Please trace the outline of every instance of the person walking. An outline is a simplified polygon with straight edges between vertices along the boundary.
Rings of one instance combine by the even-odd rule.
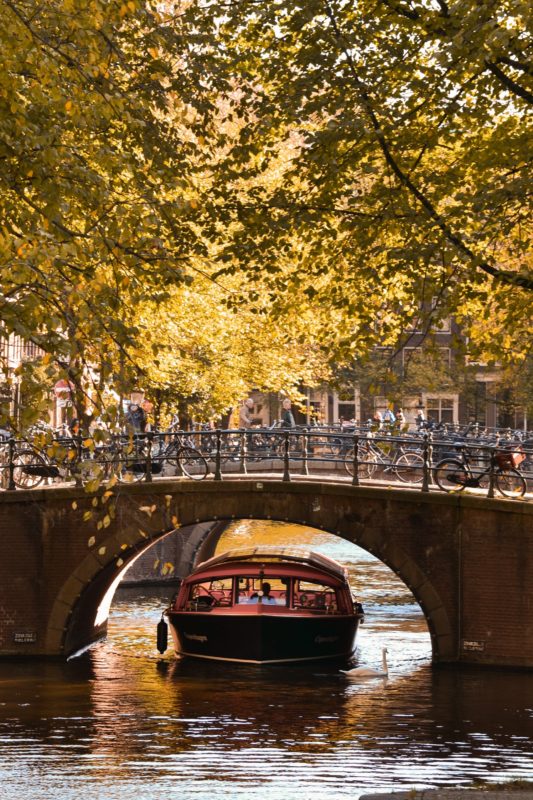
[[[390,407],[387,407],[384,412],[383,417],[383,421],[389,429],[392,428],[396,420],[396,416]]]
[[[382,429],[383,419],[381,412],[378,410],[376,410],[373,415],[372,423],[371,428],[374,431],[378,431]]]
[[[282,403],[281,426],[284,428],[294,428],[296,425],[293,413],[291,409],[291,401],[289,398],[285,398]]]
[[[140,404],[131,401],[125,416],[126,426],[135,433],[144,433],[146,427],[147,419],[146,412]]]
[[[250,429],[253,425],[253,419],[252,414],[254,407],[254,402],[252,398],[247,398],[244,402],[241,407],[239,413],[239,428],[244,430]]]

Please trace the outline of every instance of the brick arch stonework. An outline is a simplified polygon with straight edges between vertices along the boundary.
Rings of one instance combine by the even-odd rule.
[[[533,668],[533,510],[531,504],[382,488],[356,487],[335,483],[263,481],[252,478],[220,482],[161,481],[124,487],[117,495],[112,519],[98,529],[94,519],[84,521],[84,513],[93,506],[91,498],[74,488],[14,493],[0,498],[0,564],[13,579],[11,592],[0,589],[0,655],[64,656],[78,650],[105,632],[105,622],[94,628],[95,612],[107,590],[135,557],[176,528],[184,531],[194,523],[245,518],[286,521],[324,530],[356,544],[376,556],[401,578],[422,608],[431,633],[434,663],[457,662]],[[35,634],[20,642],[14,635],[20,631]],[[505,597],[505,603],[494,604],[495,596]]]

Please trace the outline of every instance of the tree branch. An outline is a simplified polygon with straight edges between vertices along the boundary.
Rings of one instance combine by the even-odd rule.
[[[428,216],[440,230],[448,242],[452,244],[462,256],[465,256],[477,266],[489,275],[505,284],[523,287],[533,291],[533,279],[521,274],[498,269],[473,252],[458,234],[453,231],[425,194],[402,169],[394,156],[374,110],[366,84],[362,80],[354,63],[349,47],[344,44],[344,36],[339,28],[331,7],[326,2],[326,13],[330,20],[335,37],[342,50],[348,64],[363,107],[370,122],[376,138],[386,162],[398,180],[418,201]]]
[[[487,60],[485,63],[490,72],[505,85],[507,89],[515,95],[520,97],[530,104],[533,104],[533,94],[517,83],[499,68],[496,63]]]

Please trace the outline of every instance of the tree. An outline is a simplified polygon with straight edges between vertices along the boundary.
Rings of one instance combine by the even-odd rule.
[[[281,329],[271,317],[258,315],[254,310],[241,309],[239,313],[227,308],[224,299],[232,285],[228,280],[224,288],[205,278],[197,277],[191,286],[174,289],[164,304],[146,303],[138,310],[136,320],[143,334],[132,351],[132,364],[137,365],[137,373],[132,376],[156,403],[158,410],[179,411],[181,420],[192,415],[203,420],[217,419],[249,394],[251,388],[296,395],[301,384],[314,385],[329,376],[326,354],[308,343],[314,339],[313,323],[293,314],[291,324]]]
[[[94,365],[105,382],[113,359],[108,355],[121,353],[125,363],[129,360],[128,347],[138,333],[131,321],[133,308],[147,299],[164,299],[168,288],[188,280],[187,266],[191,258],[206,251],[194,222],[195,191],[193,170],[194,144],[183,136],[173,120],[171,89],[179,55],[175,30],[150,4],[140,0],[57,0],[37,5],[29,0],[1,0],[3,25],[0,34],[2,65],[0,82],[0,316],[6,336],[12,331],[40,346],[50,356],[49,379],[63,371],[74,384],[78,411],[82,413],[87,400],[87,365]]]
[[[528,178],[531,154],[528,112],[531,101],[531,9],[524,0],[448,3],[443,0],[359,0],[355,4],[336,0],[272,2],[258,1],[225,4],[222,17],[219,3],[193,3],[179,20],[195,54],[190,69],[208,76],[205,83],[225,96],[228,121],[237,116],[246,121],[236,141],[230,142],[222,125],[219,140],[226,148],[226,157],[213,162],[217,179],[203,205],[207,213],[224,213],[232,220],[219,274],[266,270],[278,305],[294,301],[333,310],[327,333],[344,352],[367,349],[379,341],[392,346],[423,305],[434,317],[452,312],[466,319],[472,306],[494,295],[507,323],[507,333],[521,352],[529,338],[522,320],[530,318],[533,281],[530,270],[531,200]],[[265,174],[277,169],[282,175],[275,185],[264,181]],[[436,307],[428,303],[435,295],[441,300]],[[206,102],[201,92],[195,102]]]

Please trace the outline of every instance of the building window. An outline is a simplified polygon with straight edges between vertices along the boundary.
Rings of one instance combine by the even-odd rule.
[[[433,321],[431,325],[432,329],[440,333],[451,333],[451,317],[447,316],[437,321]],[[439,298],[433,296],[431,303],[431,310],[432,312],[437,310],[439,305]]]
[[[432,351],[427,351],[420,347],[405,347],[402,351],[402,362],[404,369],[408,366],[410,362],[423,364],[426,360],[430,363],[433,363],[434,359]],[[448,347],[438,347],[438,352],[441,362],[446,368],[450,368],[451,360],[451,349]]]
[[[428,397],[426,401],[427,415],[427,419],[436,423],[441,423],[452,424],[454,421],[454,417],[455,397]]]
[[[333,410],[334,422],[347,421],[358,419],[359,414],[357,393],[355,390],[352,392],[348,392],[341,394],[333,394],[334,407]]]

